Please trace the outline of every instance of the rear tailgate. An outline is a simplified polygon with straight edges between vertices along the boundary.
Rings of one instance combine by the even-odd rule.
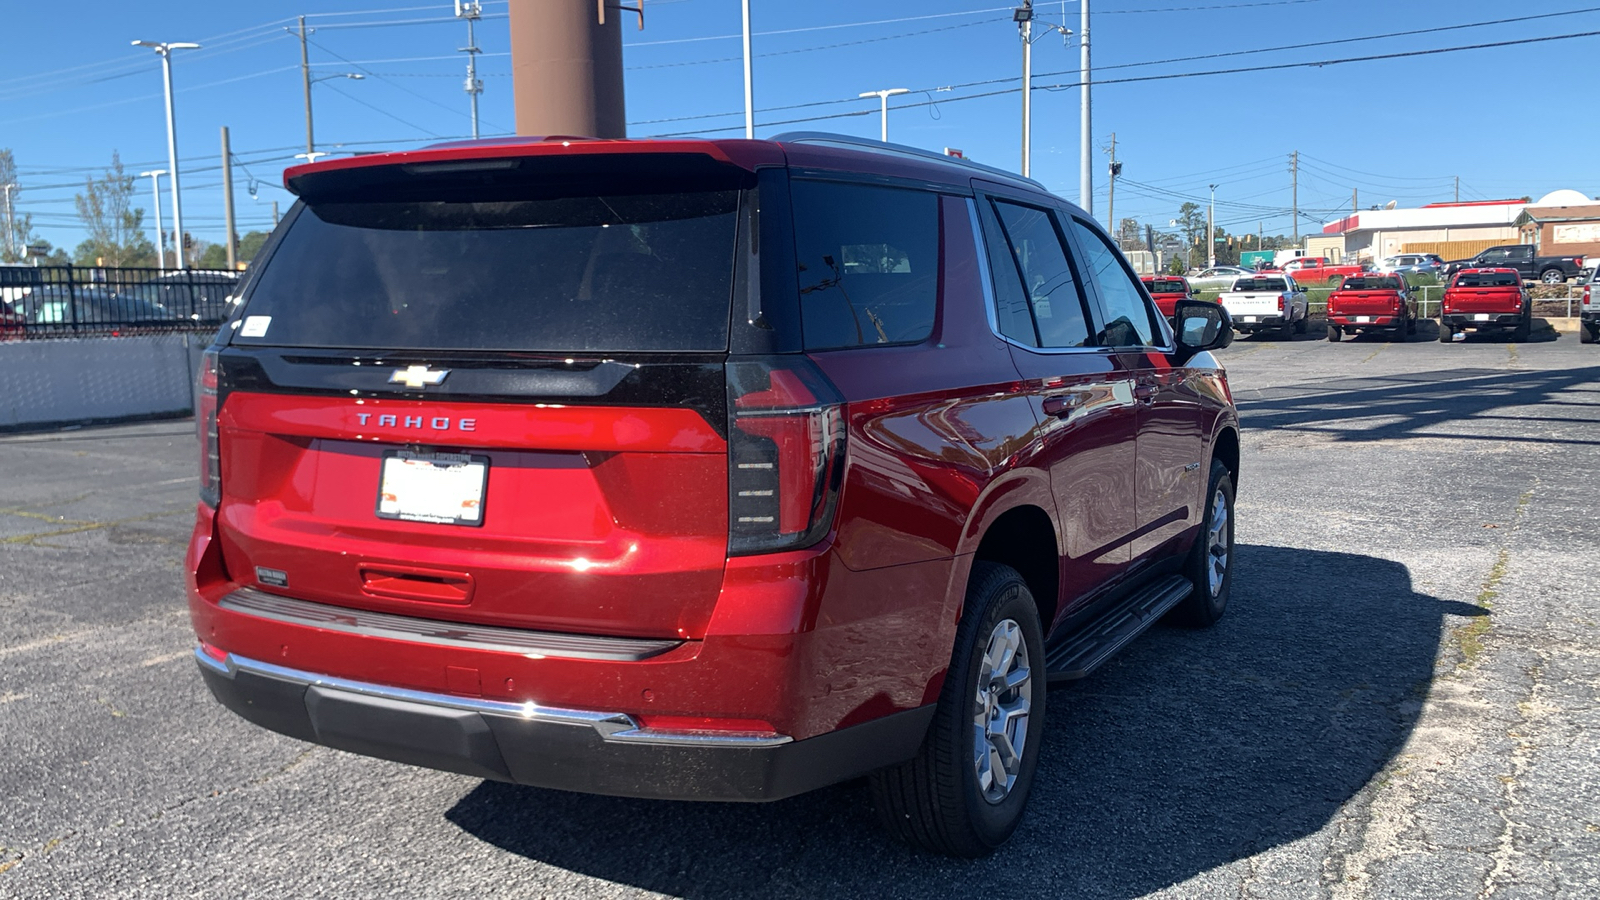
[[[1281,292],[1230,292],[1219,296],[1218,301],[1229,312],[1230,316],[1237,321],[1247,317],[1277,316],[1283,313],[1280,308]]]
[[[328,175],[295,210],[245,297],[219,361],[221,488],[216,530],[231,580],[304,600],[470,623],[619,636],[699,637],[720,591],[729,540],[726,363],[742,205],[754,183],[751,173],[701,160],[676,171],[673,163],[617,159],[618,178],[589,178],[567,166],[550,178],[507,170],[525,162],[431,178],[405,166],[363,171],[347,191]]]
[[[1398,309],[1398,295],[1393,291],[1337,291],[1329,297],[1328,308],[1331,313],[1347,316],[1395,316]]]
[[[1453,314],[1487,313],[1492,314],[1512,314],[1520,312],[1522,305],[1522,294],[1519,288],[1511,287],[1458,287],[1447,289],[1443,302],[1443,312]]]

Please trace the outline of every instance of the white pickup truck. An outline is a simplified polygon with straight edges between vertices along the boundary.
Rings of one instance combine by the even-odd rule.
[[[1229,290],[1218,296],[1217,300],[1228,312],[1235,329],[1243,334],[1276,330],[1283,338],[1290,338],[1294,334],[1306,332],[1308,313],[1308,301],[1306,293],[1296,283],[1292,277],[1275,273],[1264,273],[1236,279]]]

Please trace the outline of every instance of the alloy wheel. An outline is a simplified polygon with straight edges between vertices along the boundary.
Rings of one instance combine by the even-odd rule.
[[[1021,772],[1033,692],[1027,647],[1021,625],[1008,617],[994,625],[979,667],[973,718],[973,763],[979,791],[988,803],[997,804],[1006,799]]]
[[[1219,490],[1214,493],[1214,500],[1207,528],[1207,564],[1208,586],[1212,597],[1216,597],[1221,590],[1227,571],[1231,543],[1228,528],[1230,515],[1226,496]]]

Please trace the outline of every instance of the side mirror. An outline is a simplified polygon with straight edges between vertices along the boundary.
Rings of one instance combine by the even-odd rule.
[[[1183,364],[1200,352],[1227,347],[1233,342],[1234,333],[1230,316],[1220,304],[1185,299],[1177,301],[1175,306],[1176,336],[1178,364]]]

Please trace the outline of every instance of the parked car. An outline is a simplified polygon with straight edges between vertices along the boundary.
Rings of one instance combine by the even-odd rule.
[[[230,311],[230,301],[239,284],[240,273],[209,270],[203,271],[185,270],[164,273],[133,288],[138,295],[158,303],[181,318],[187,318],[193,321],[219,324],[226,319]]]
[[[1236,279],[1255,274],[1254,270],[1235,266],[1218,266],[1204,269],[1193,275],[1186,277],[1191,289],[1194,293],[1227,290]]]
[[[1345,278],[1328,297],[1326,310],[1327,338],[1330,342],[1339,342],[1345,333],[1383,332],[1391,341],[1404,342],[1407,336],[1416,332],[1416,303],[1404,278],[1395,273],[1369,273]]]
[[[1510,331],[1512,340],[1526,341],[1531,333],[1531,302],[1525,285],[1517,271],[1511,268],[1464,269],[1455,275],[1443,295],[1442,301],[1439,340],[1446,343],[1463,338],[1468,329],[1479,331]]]
[[[1344,277],[1361,274],[1367,270],[1366,266],[1359,264],[1335,264],[1325,257],[1299,257],[1284,264],[1283,271],[1301,285],[1326,284],[1334,284]]]
[[[1234,329],[1243,334],[1277,331],[1284,339],[1306,332],[1309,306],[1306,294],[1293,278],[1283,274],[1261,274],[1235,280],[1228,290],[1216,299],[1228,313]]]
[[[15,310],[9,301],[0,300],[0,341],[21,340],[25,335],[25,316]]]
[[[1572,278],[1578,277],[1587,264],[1584,256],[1536,256],[1533,244],[1514,244],[1487,248],[1471,259],[1452,261],[1446,264],[1445,273],[1448,278],[1466,269],[1509,268],[1517,271],[1523,281],[1537,280],[1546,284],[1561,284]]]
[[[1238,426],[1223,368],[1209,352],[1232,340],[1219,307],[1179,300],[1173,334],[1106,233],[1086,213],[1027,179],[940,156],[847,137],[798,134],[769,141],[518,139],[328,160],[288,169],[285,185],[300,198],[270,240],[236,313],[202,358],[198,416],[203,478],[186,573],[200,671],[217,700],[248,720],[303,740],[484,778],[603,794],[710,800],[773,800],[867,774],[882,821],[901,838],[939,853],[980,856],[1006,840],[1025,808],[1046,727],[1046,682],[1081,678],[1167,611],[1202,626],[1224,614],[1231,576]]]
[[[1446,263],[1438,254],[1401,254],[1384,258],[1375,267],[1375,271],[1405,276],[1421,276],[1428,275],[1439,277],[1443,275]]]
[[[1600,340],[1600,303],[1594,302],[1598,299],[1595,295],[1600,294],[1600,280],[1596,271],[1592,271],[1583,287],[1579,327],[1579,338],[1581,343],[1594,343]]]
[[[1176,325],[1176,305],[1179,300],[1197,300],[1188,282],[1183,276],[1163,275],[1143,275],[1140,279],[1161,313],[1171,324]]]
[[[61,286],[33,304],[27,316],[28,324],[44,330],[80,331],[87,330],[123,333],[167,329],[178,323],[178,317],[158,303],[107,288],[91,286],[76,286],[71,289],[69,302],[65,286]]]

